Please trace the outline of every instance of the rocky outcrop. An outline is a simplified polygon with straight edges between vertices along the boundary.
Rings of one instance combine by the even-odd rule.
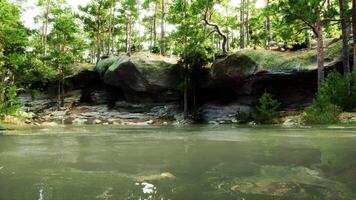
[[[84,105],[94,106],[93,116],[86,116],[87,113],[77,115],[69,112],[65,113],[68,119],[77,118],[79,120],[71,123],[91,123],[108,122],[107,118],[121,118],[137,116],[142,119],[133,119],[143,123],[151,120],[151,118],[168,121],[175,120],[183,120],[182,107],[182,93],[179,89],[182,85],[181,74],[178,66],[165,60],[161,57],[135,55],[131,57],[124,55],[105,57],[98,63],[94,70],[85,70],[66,78],[66,83],[71,90],[80,89],[82,93],[78,106],[84,106],[80,103],[91,103]],[[191,81],[191,86],[188,91],[188,102],[190,110],[195,110],[194,116],[205,122],[218,123],[231,123],[236,121],[236,116],[243,112],[249,112],[253,110],[259,97],[266,91],[272,94],[281,104],[281,109],[298,109],[308,106],[312,101],[315,95],[317,87],[317,70],[280,72],[271,72],[263,70],[252,58],[241,53],[237,53],[218,59],[210,68],[205,68],[195,73]],[[326,67],[326,73],[332,69],[341,68],[336,61],[332,66]],[[40,105],[38,110],[46,110],[48,106]],[[103,111],[105,104],[109,105],[108,110]],[[138,116],[137,113],[144,113],[146,116]],[[47,105],[56,103],[52,101]]]
[[[311,104],[314,97],[317,91],[317,69],[298,71],[298,70],[286,72],[267,71],[260,68],[252,58],[249,57],[240,53],[236,53],[217,61],[212,66],[212,81],[210,82],[208,95],[212,96],[215,98],[208,101],[217,101],[224,104],[236,103],[242,105],[254,106],[257,102],[258,98],[266,91],[272,94],[281,104],[281,109],[298,109],[303,108]],[[333,70],[337,70],[342,73],[342,67],[339,61],[335,61],[328,64],[325,68],[325,72],[326,74]]]
[[[109,58],[101,61],[94,70],[99,73],[103,82],[108,85],[122,89],[126,98],[128,101],[145,102],[162,102],[179,101],[179,94],[177,88],[179,82],[177,73],[173,64],[157,60],[152,60],[142,57],[129,57],[125,55],[121,55],[115,58]]]
[[[212,78],[215,84],[219,85],[222,87],[229,85],[235,85],[233,86],[241,85],[249,76],[253,75],[258,72],[258,66],[256,62],[246,55],[241,54],[237,53],[238,54],[232,54],[222,59],[217,60],[212,66]]]

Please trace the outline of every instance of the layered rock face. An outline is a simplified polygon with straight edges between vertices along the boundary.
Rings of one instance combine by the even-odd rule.
[[[272,94],[281,104],[281,109],[299,109],[309,105],[312,101],[317,89],[317,70],[282,72],[274,72],[263,70],[261,66],[248,56],[240,53],[236,53],[215,61],[209,69],[205,68],[204,72],[198,73],[199,77],[205,77],[198,81],[194,79],[195,87],[190,87],[188,93],[189,107],[206,121],[219,121],[226,122],[233,121],[239,113],[252,111],[259,97],[266,91]],[[164,58],[154,59],[149,56],[135,56],[119,55],[103,59],[99,62],[93,71],[83,71],[68,79],[74,89],[82,89],[81,101],[97,104],[109,103],[115,106],[115,102],[122,101],[144,104],[157,104],[161,105],[170,104],[181,105],[183,101],[183,86],[182,69],[176,64],[165,61]],[[338,67],[337,63],[326,68],[326,72]]]
[[[105,59],[99,62],[95,69],[95,71],[99,74],[102,81],[107,85],[123,90],[126,100],[137,102],[167,102],[178,101],[180,96],[179,95],[177,87],[179,83],[178,77],[176,73],[175,65],[164,61],[156,60],[152,60],[142,57],[129,57],[125,55],[122,55]]]

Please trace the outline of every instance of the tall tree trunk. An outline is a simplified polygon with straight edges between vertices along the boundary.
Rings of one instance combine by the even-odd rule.
[[[241,0],[240,7],[240,48],[243,49],[245,48],[245,16],[244,18],[245,14],[244,8],[245,6],[245,0]]]
[[[100,27],[101,19],[100,21],[100,16],[98,16],[97,21],[97,51],[96,60],[97,58],[96,62],[98,63],[100,61],[101,49],[101,40]]]
[[[268,12],[266,19],[267,36],[267,48],[269,48],[271,46],[272,38],[271,21],[271,17],[269,13]],[[270,0],[267,0],[266,5],[269,6],[270,2]]]
[[[50,1],[51,0],[46,0],[45,17],[44,29],[43,42],[43,56],[46,57],[47,55],[47,47],[48,29],[49,17]]]
[[[189,81],[188,76],[188,72],[186,72],[186,74],[184,78],[184,86],[185,84],[184,89],[184,110],[183,108],[184,112],[184,118],[188,118],[188,86],[189,82],[188,79]],[[185,69],[186,68],[188,67],[186,63],[185,65]],[[184,70],[188,71],[188,69],[186,69]]]
[[[321,85],[324,80],[324,52],[323,35],[323,31],[322,22],[320,18],[320,13],[318,10],[317,15],[318,17],[316,25],[317,43],[317,56],[318,74],[318,89],[320,89]]]
[[[128,18],[125,25],[125,50],[128,55],[129,52],[129,23]]]
[[[184,118],[187,119],[188,117],[188,88],[189,80],[188,78],[189,74],[188,74],[189,72],[187,60],[187,45],[188,39],[186,34],[184,37],[184,69],[185,73],[184,82],[184,95],[183,104]]]
[[[342,52],[343,70],[345,76],[347,76],[349,74],[350,70],[349,55],[348,38],[348,30],[347,21],[348,21],[346,13],[346,0],[339,0],[340,12],[341,23],[342,31]]]
[[[353,0],[352,3],[352,22],[353,38],[353,69],[355,72],[356,68],[356,0]]]
[[[114,4],[114,0],[111,0],[110,11],[109,22],[109,26],[108,41],[107,54],[110,55],[111,47],[112,33],[113,25],[112,20],[113,22],[113,14]]]
[[[132,43],[131,45],[132,41],[132,36],[131,38],[132,34],[132,29],[131,16],[130,19],[128,26],[128,56],[131,56],[132,50]]]
[[[161,54],[164,55],[165,55],[165,50],[166,52],[165,47],[165,0],[161,0],[161,28]]]
[[[250,4],[249,0],[244,0],[246,1],[245,4],[245,9],[246,15],[245,24],[246,28],[245,26],[246,38],[246,44],[248,48],[250,45],[250,31],[249,20],[250,16],[248,15],[250,15],[249,8],[249,2]]]
[[[153,22],[153,47],[157,47],[157,17],[158,3],[156,0],[154,9]]]

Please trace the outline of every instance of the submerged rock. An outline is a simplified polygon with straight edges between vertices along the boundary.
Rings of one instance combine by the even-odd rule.
[[[230,189],[235,192],[239,192],[245,194],[262,195],[275,197],[296,198],[310,199],[315,195],[324,199],[342,199],[344,198],[343,194],[346,189],[344,185],[338,182],[330,180],[324,177],[321,172],[305,167],[293,167],[271,166],[262,166],[259,174],[251,177],[243,178],[237,178],[229,185],[231,185]]]
[[[139,176],[134,179],[138,182],[151,181],[153,181],[168,180],[172,180],[177,178],[171,173],[169,172],[163,172],[165,173],[151,175],[143,176]]]
[[[44,122],[40,125],[46,127],[54,127],[60,125],[58,123],[54,122]]]
[[[231,123],[236,122],[236,118],[238,114],[242,113],[251,112],[253,111],[253,107],[236,104],[223,105],[209,104],[204,104],[199,110],[199,115],[202,119],[204,121],[212,123],[214,122],[221,123]]]
[[[282,122],[282,126],[287,127],[292,127],[301,126],[303,122],[302,121],[300,118],[292,117],[290,118],[285,119],[283,123]]]

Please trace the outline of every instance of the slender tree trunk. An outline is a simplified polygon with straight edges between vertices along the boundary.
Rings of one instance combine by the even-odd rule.
[[[226,45],[226,51],[229,52],[230,50],[230,35],[229,37],[230,34],[229,29],[227,26],[226,33],[226,38],[227,36]]]
[[[271,17],[269,13],[268,12],[266,19],[267,36],[267,48],[269,48],[271,46],[272,38],[271,20]],[[266,5],[269,6],[270,2],[270,0],[267,0]]]
[[[356,0],[352,0],[352,23],[353,39],[353,71],[355,71],[356,69]]]
[[[185,86],[184,89],[184,118],[188,118],[188,83],[189,85],[188,77],[188,73],[186,73],[184,81]],[[187,68],[187,65],[186,63],[185,66]],[[187,72],[188,70],[186,69],[186,70]]]
[[[158,3],[156,0],[155,5],[153,19],[153,47],[157,47],[157,17]]]
[[[164,42],[165,38],[165,0],[161,0],[161,13],[162,11],[161,16],[161,54],[164,55],[165,55],[165,40]]]
[[[249,10],[249,2],[250,4],[249,0],[245,0],[246,2],[245,12],[246,12],[245,26],[246,26],[245,28],[246,32],[245,30],[246,34],[246,44],[248,48],[250,45],[250,31],[249,20],[250,16],[248,15],[250,15]]]
[[[243,49],[245,48],[245,16],[244,18],[245,14],[244,8],[245,6],[245,0],[241,0],[240,7],[240,48]]]
[[[98,17],[97,22],[97,51],[96,60],[97,58],[96,62],[98,63],[100,61],[101,49],[101,39],[100,28],[100,24],[101,22],[100,17]]]
[[[216,24],[209,22],[208,17],[208,11],[209,11],[207,7],[204,12],[204,17],[203,19],[206,25],[213,27],[217,33],[221,36],[223,40],[222,45],[222,49],[224,54],[227,54],[228,50],[227,52],[227,39],[228,39],[226,35],[221,31],[220,27]]]
[[[184,118],[187,119],[188,117],[189,112],[188,103],[188,90],[189,78],[188,80],[189,72],[187,60],[187,41],[188,43],[187,33],[185,33],[184,38],[184,69],[185,73],[184,82],[184,100],[183,104],[184,104],[183,108],[184,114]],[[185,24],[186,22],[186,14],[185,12],[184,19]]]
[[[45,15],[44,32],[43,39],[43,56],[46,57],[47,55],[47,41],[48,29],[49,17],[50,1],[51,0],[47,0],[46,2]]]
[[[342,39],[343,43],[342,48],[342,53],[343,69],[344,75],[347,76],[350,72],[349,52],[348,41],[348,30],[347,21],[348,21],[345,11],[346,13],[346,0],[339,0],[340,12],[341,23],[342,31]]]
[[[319,16],[316,24],[317,38],[317,56],[318,74],[318,89],[320,89],[321,85],[324,80],[324,52],[323,35],[323,31],[322,22],[320,18],[320,12],[317,12],[318,15],[316,16]]]
[[[125,47],[126,53],[129,53],[129,23],[128,18],[125,25]]]
[[[64,105],[64,93],[65,95],[64,86],[64,68],[62,64],[61,66],[61,70],[60,68],[61,75],[60,86],[61,86],[60,105],[62,108]]]
[[[306,48],[309,49],[311,48],[310,37],[309,30],[306,29],[305,32],[305,40]]]
[[[154,41],[154,35],[153,31],[154,27],[153,26],[153,21],[150,29],[150,51],[152,48],[154,43],[153,39]]]
[[[132,37],[131,39],[132,32],[132,28],[131,17],[130,20],[128,24],[128,56],[131,56],[132,46],[131,41],[132,43]]]
[[[113,0],[111,0],[110,11],[109,22],[109,26],[108,41],[107,54],[110,55],[111,47],[110,48],[111,44],[112,36],[113,22],[112,24],[113,18],[113,12],[114,4]]]

